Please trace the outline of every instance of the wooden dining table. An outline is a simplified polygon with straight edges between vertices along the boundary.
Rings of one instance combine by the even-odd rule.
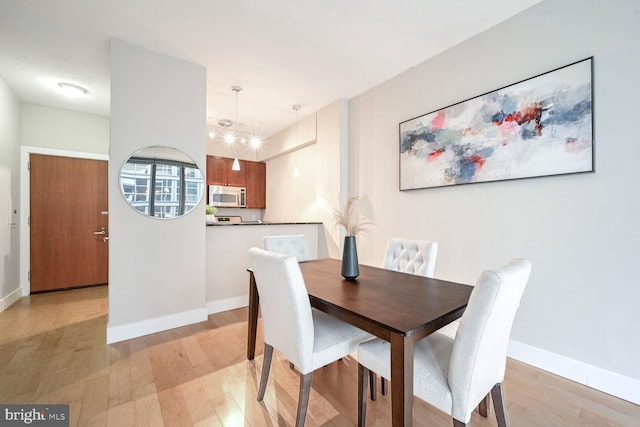
[[[359,265],[360,273],[356,280],[346,280],[340,275],[341,261],[327,258],[299,263],[312,307],[339,318],[389,342],[391,346],[391,378],[392,426],[413,426],[413,357],[414,343],[462,316],[473,288],[468,285],[403,273],[365,265]],[[247,354],[249,360],[254,359],[259,306],[259,297],[253,273],[249,270],[249,319]]]

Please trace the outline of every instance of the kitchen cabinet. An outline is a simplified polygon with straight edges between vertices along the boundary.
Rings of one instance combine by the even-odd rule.
[[[234,159],[216,156],[207,156],[207,185],[217,185],[246,187],[246,208],[264,209],[266,206],[266,163],[239,160],[240,166],[240,171],[235,171],[231,170]]]
[[[246,199],[247,208],[253,208],[262,209],[266,208],[266,164],[263,162],[255,162],[247,161],[245,164],[246,174],[245,172],[246,184]]]
[[[239,160],[241,170],[237,171],[232,170],[233,159],[215,156],[207,156],[207,185],[225,185],[242,187],[246,187],[246,180],[245,176],[246,166],[246,161],[242,160]]]

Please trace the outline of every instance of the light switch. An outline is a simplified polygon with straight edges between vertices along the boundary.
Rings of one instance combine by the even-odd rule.
[[[8,224],[9,228],[15,228],[17,224],[17,209],[14,208],[12,199],[9,199],[7,205],[8,211],[7,219],[8,217]]]

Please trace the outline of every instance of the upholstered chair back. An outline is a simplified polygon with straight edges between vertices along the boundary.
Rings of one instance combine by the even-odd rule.
[[[514,259],[502,268],[484,271],[479,277],[459,326],[449,361],[448,380],[453,402],[452,415],[456,420],[468,420],[474,408],[487,392],[504,379],[508,342],[514,318],[531,271],[531,264],[525,259]]]
[[[436,241],[416,240],[393,238],[388,241],[383,264],[385,269],[397,271],[429,277],[433,277],[438,249],[438,245]]]
[[[309,260],[310,257],[308,247],[304,235],[276,235],[272,236],[265,236],[263,239],[263,243],[264,249],[271,252],[275,252],[291,256],[295,256],[299,262]]]
[[[249,252],[250,264],[254,274],[259,295],[262,314],[264,339],[265,343],[277,349],[303,373],[311,371],[312,358],[314,342],[314,326],[310,302],[296,257],[267,251],[257,248],[251,248]]]

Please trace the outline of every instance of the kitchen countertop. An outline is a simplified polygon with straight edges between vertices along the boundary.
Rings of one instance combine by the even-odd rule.
[[[255,221],[245,221],[247,222],[235,223],[225,223],[227,222],[222,223],[218,222],[219,223],[207,223],[206,226],[222,226],[226,227],[231,226],[247,226],[270,225],[285,225],[308,224],[322,224],[322,222],[294,222],[296,221],[289,222],[285,222]]]

